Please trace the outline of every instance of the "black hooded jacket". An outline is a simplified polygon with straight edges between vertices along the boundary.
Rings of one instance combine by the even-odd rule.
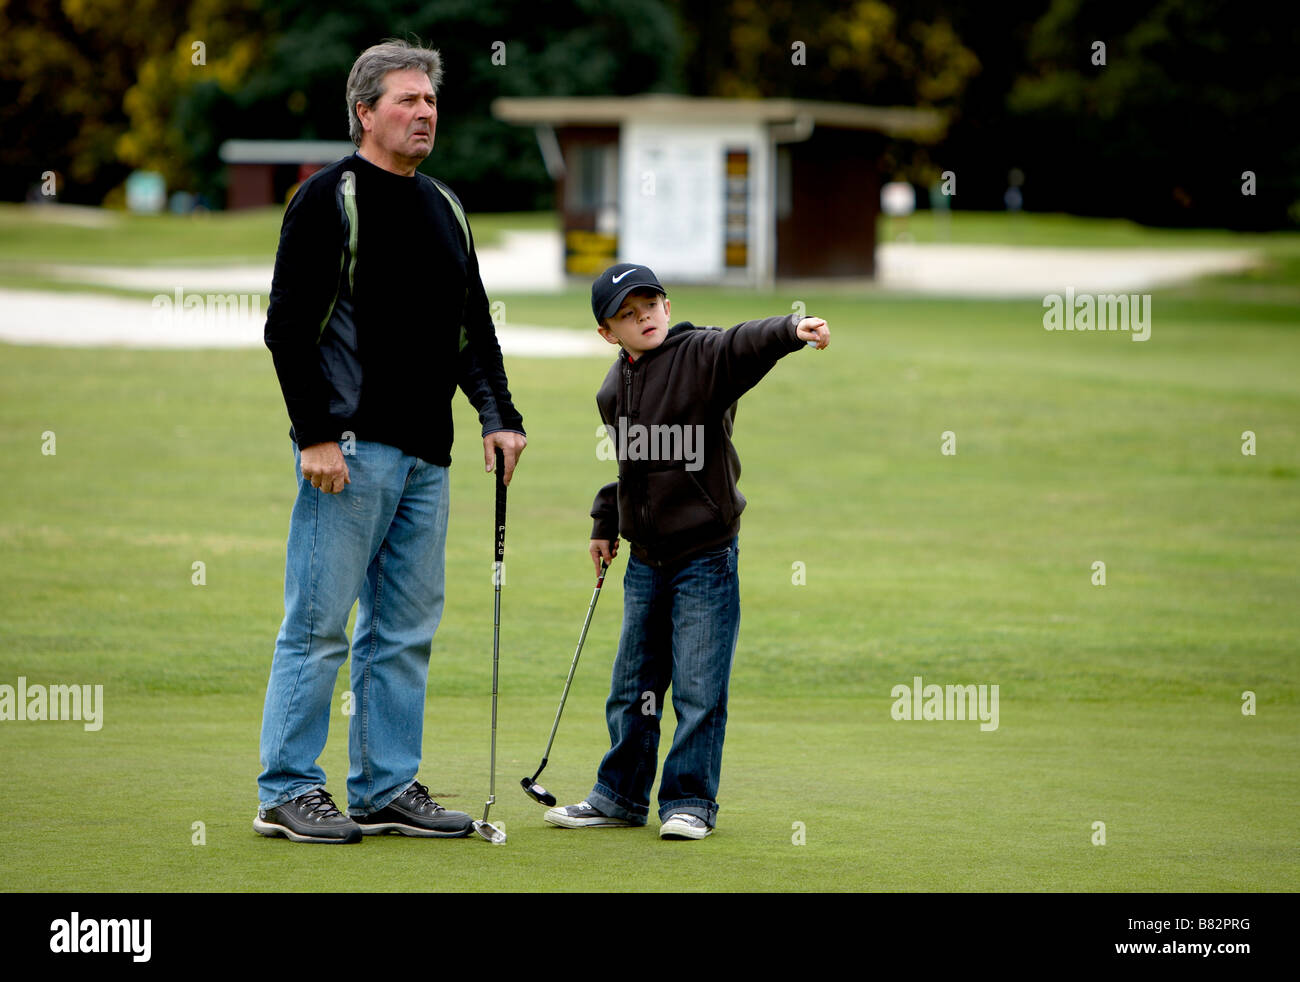
[[[760,381],[782,356],[805,345],[795,334],[799,317],[789,315],[742,323],[728,330],[683,322],[673,326],[661,344],[632,362],[622,350],[597,394],[597,405],[619,462],[619,479],[599,490],[592,508],[593,539],[627,539],[635,555],[654,566],[671,563],[728,542],[736,535],[746,501],[737,488],[741,465],[731,440],[737,399]]]

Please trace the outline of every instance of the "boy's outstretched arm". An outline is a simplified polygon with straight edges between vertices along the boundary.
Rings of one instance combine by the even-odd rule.
[[[725,331],[715,331],[705,339],[712,353],[712,374],[709,387],[715,401],[722,406],[729,405],[754,386],[772,369],[780,358],[807,345],[823,350],[829,343],[829,329],[822,318],[806,317],[796,321],[793,314],[742,323]]]

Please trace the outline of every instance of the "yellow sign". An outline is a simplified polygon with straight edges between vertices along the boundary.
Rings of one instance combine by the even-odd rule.
[[[565,272],[571,275],[594,276],[615,263],[617,254],[617,237],[585,230],[571,229],[565,233]]]

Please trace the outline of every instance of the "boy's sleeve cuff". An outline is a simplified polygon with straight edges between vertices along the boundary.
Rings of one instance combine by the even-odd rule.
[[[797,328],[801,318],[796,314],[793,313],[789,315],[789,339],[794,351],[797,350],[805,345],[805,342],[800,339],[797,334]]]

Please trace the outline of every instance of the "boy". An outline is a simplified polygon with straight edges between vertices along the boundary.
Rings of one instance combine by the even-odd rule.
[[[825,320],[790,315],[743,323],[727,331],[682,322],[669,328],[670,301],[651,269],[622,262],[603,272],[592,285],[592,310],[604,339],[623,348],[596,396],[600,414],[618,450],[619,480],[600,489],[591,512],[594,522],[589,551],[596,566],[617,556],[620,535],[629,541],[632,554],[624,578],[624,620],[606,709],[611,747],[600,764],[594,790],[579,804],[549,809],[544,818],[553,825],[571,828],[645,825],[656,768],[662,699],[671,683],[678,724],[664,767],[659,796],[662,838],[701,839],[714,831],[730,672],[739,627],[738,542],[739,517],[747,502],[735,487],[741,466],[730,440],[737,399],[761,380],[782,356],[807,344],[821,350],[830,342]]]

